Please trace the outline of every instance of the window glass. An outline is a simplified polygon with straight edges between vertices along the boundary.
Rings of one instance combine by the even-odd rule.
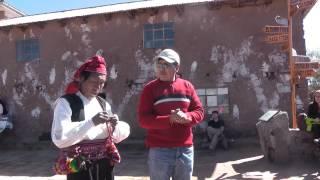
[[[224,88],[226,87],[222,88],[212,88],[196,89],[196,91],[199,97],[206,112],[211,112],[212,110],[216,110],[220,112],[221,113],[227,114],[230,113],[229,106],[229,101],[228,88]]]
[[[175,32],[174,34],[173,27],[174,27],[172,22],[165,22],[167,23],[149,24],[145,24],[143,34],[144,48],[166,48],[166,47],[170,48],[174,46],[174,38]]]
[[[26,40],[20,40],[16,42],[16,60],[19,62],[26,61],[30,61],[39,60],[40,56],[40,52],[39,41],[38,39],[30,39]]]

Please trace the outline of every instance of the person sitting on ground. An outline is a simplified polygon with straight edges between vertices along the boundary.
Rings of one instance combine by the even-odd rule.
[[[0,102],[0,116],[2,117],[3,116],[7,116],[8,112],[6,108],[5,104],[1,99]]]
[[[315,139],[319,139],[320,137],[320,107],[319,109],[320,103],[320,90],[316,90],[313,95],[313,101],[309,104],[308,108],[307,117],[310,118],[314,119],[315,124],[312,124],[311,131]]]
[[[221,140],[223,146],[226,150],[228,147],[227,140],[225,136],[224,135],[224,122],[220,116],[218,111],[212,111],[211,117],[210,118],[208,122],[207,133],[208,137],[210,141],[209,149],[213,150],[214,151],[219,141]]]

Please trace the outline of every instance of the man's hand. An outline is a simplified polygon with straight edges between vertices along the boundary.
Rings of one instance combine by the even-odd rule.
[[[188,117],[186,113],[185,113],[179,109],[175,109],[177,110],[172,110],[170,116],[169,116],[171,124],[172,123],[173,125],[173,123],[184,124],[190,123],[192,120],[192,119]]]

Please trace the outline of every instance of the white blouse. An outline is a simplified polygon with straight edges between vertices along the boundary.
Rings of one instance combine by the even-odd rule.
[[[108,135],[108,131],[107,127],[105,123],[95,126],[92,119],[96,114],[103,111],[101,106],[96,98],[88,99],[79,92],[77,94],[83,102],[84,108],[84,112],[85,120],[78,122],[72,122],[71,119],[72,111],[68,102],[65,98],[59,98],[56,103],[55,107],[51,134],[53,143],[59,148],[63,148],[71,146],[85,140],[105,139]],[[112,135],[115,143],[118,143],[125,139],[129,136],[130,132],[130,126],[125,122],[119,120]],[[106,111],[112,111],[110,106],[106,101]]]

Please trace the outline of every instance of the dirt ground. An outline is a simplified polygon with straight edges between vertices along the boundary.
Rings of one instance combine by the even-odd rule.
[[[266,179],[264,180],[281,179],[298,180],[307,179],[320,179],[319,170],[319,163],[316,159],[302,160],[293,160],[287,164],[278,165],[270,163],[262,156],[259,144],[257,138],[249,139],[236,139],[228,150],[224,150],[219,147],[214,153],[206,149],[195,147],[195,158],[193,179],[198,180],[229,179]],[[46,146],[37,147],[11,150],[0,150],[0,180],[65,180],[65,176],[55,175],[52,169],[52,165],[58,151],[53,145],[49,144]],[[147,161],[147,152],[142,143],[135,143],[133,144],[120,144],[119,147],[122,157],[122,162],[116,166],[115,172],[116,176],[116,180],[148,180]]]

